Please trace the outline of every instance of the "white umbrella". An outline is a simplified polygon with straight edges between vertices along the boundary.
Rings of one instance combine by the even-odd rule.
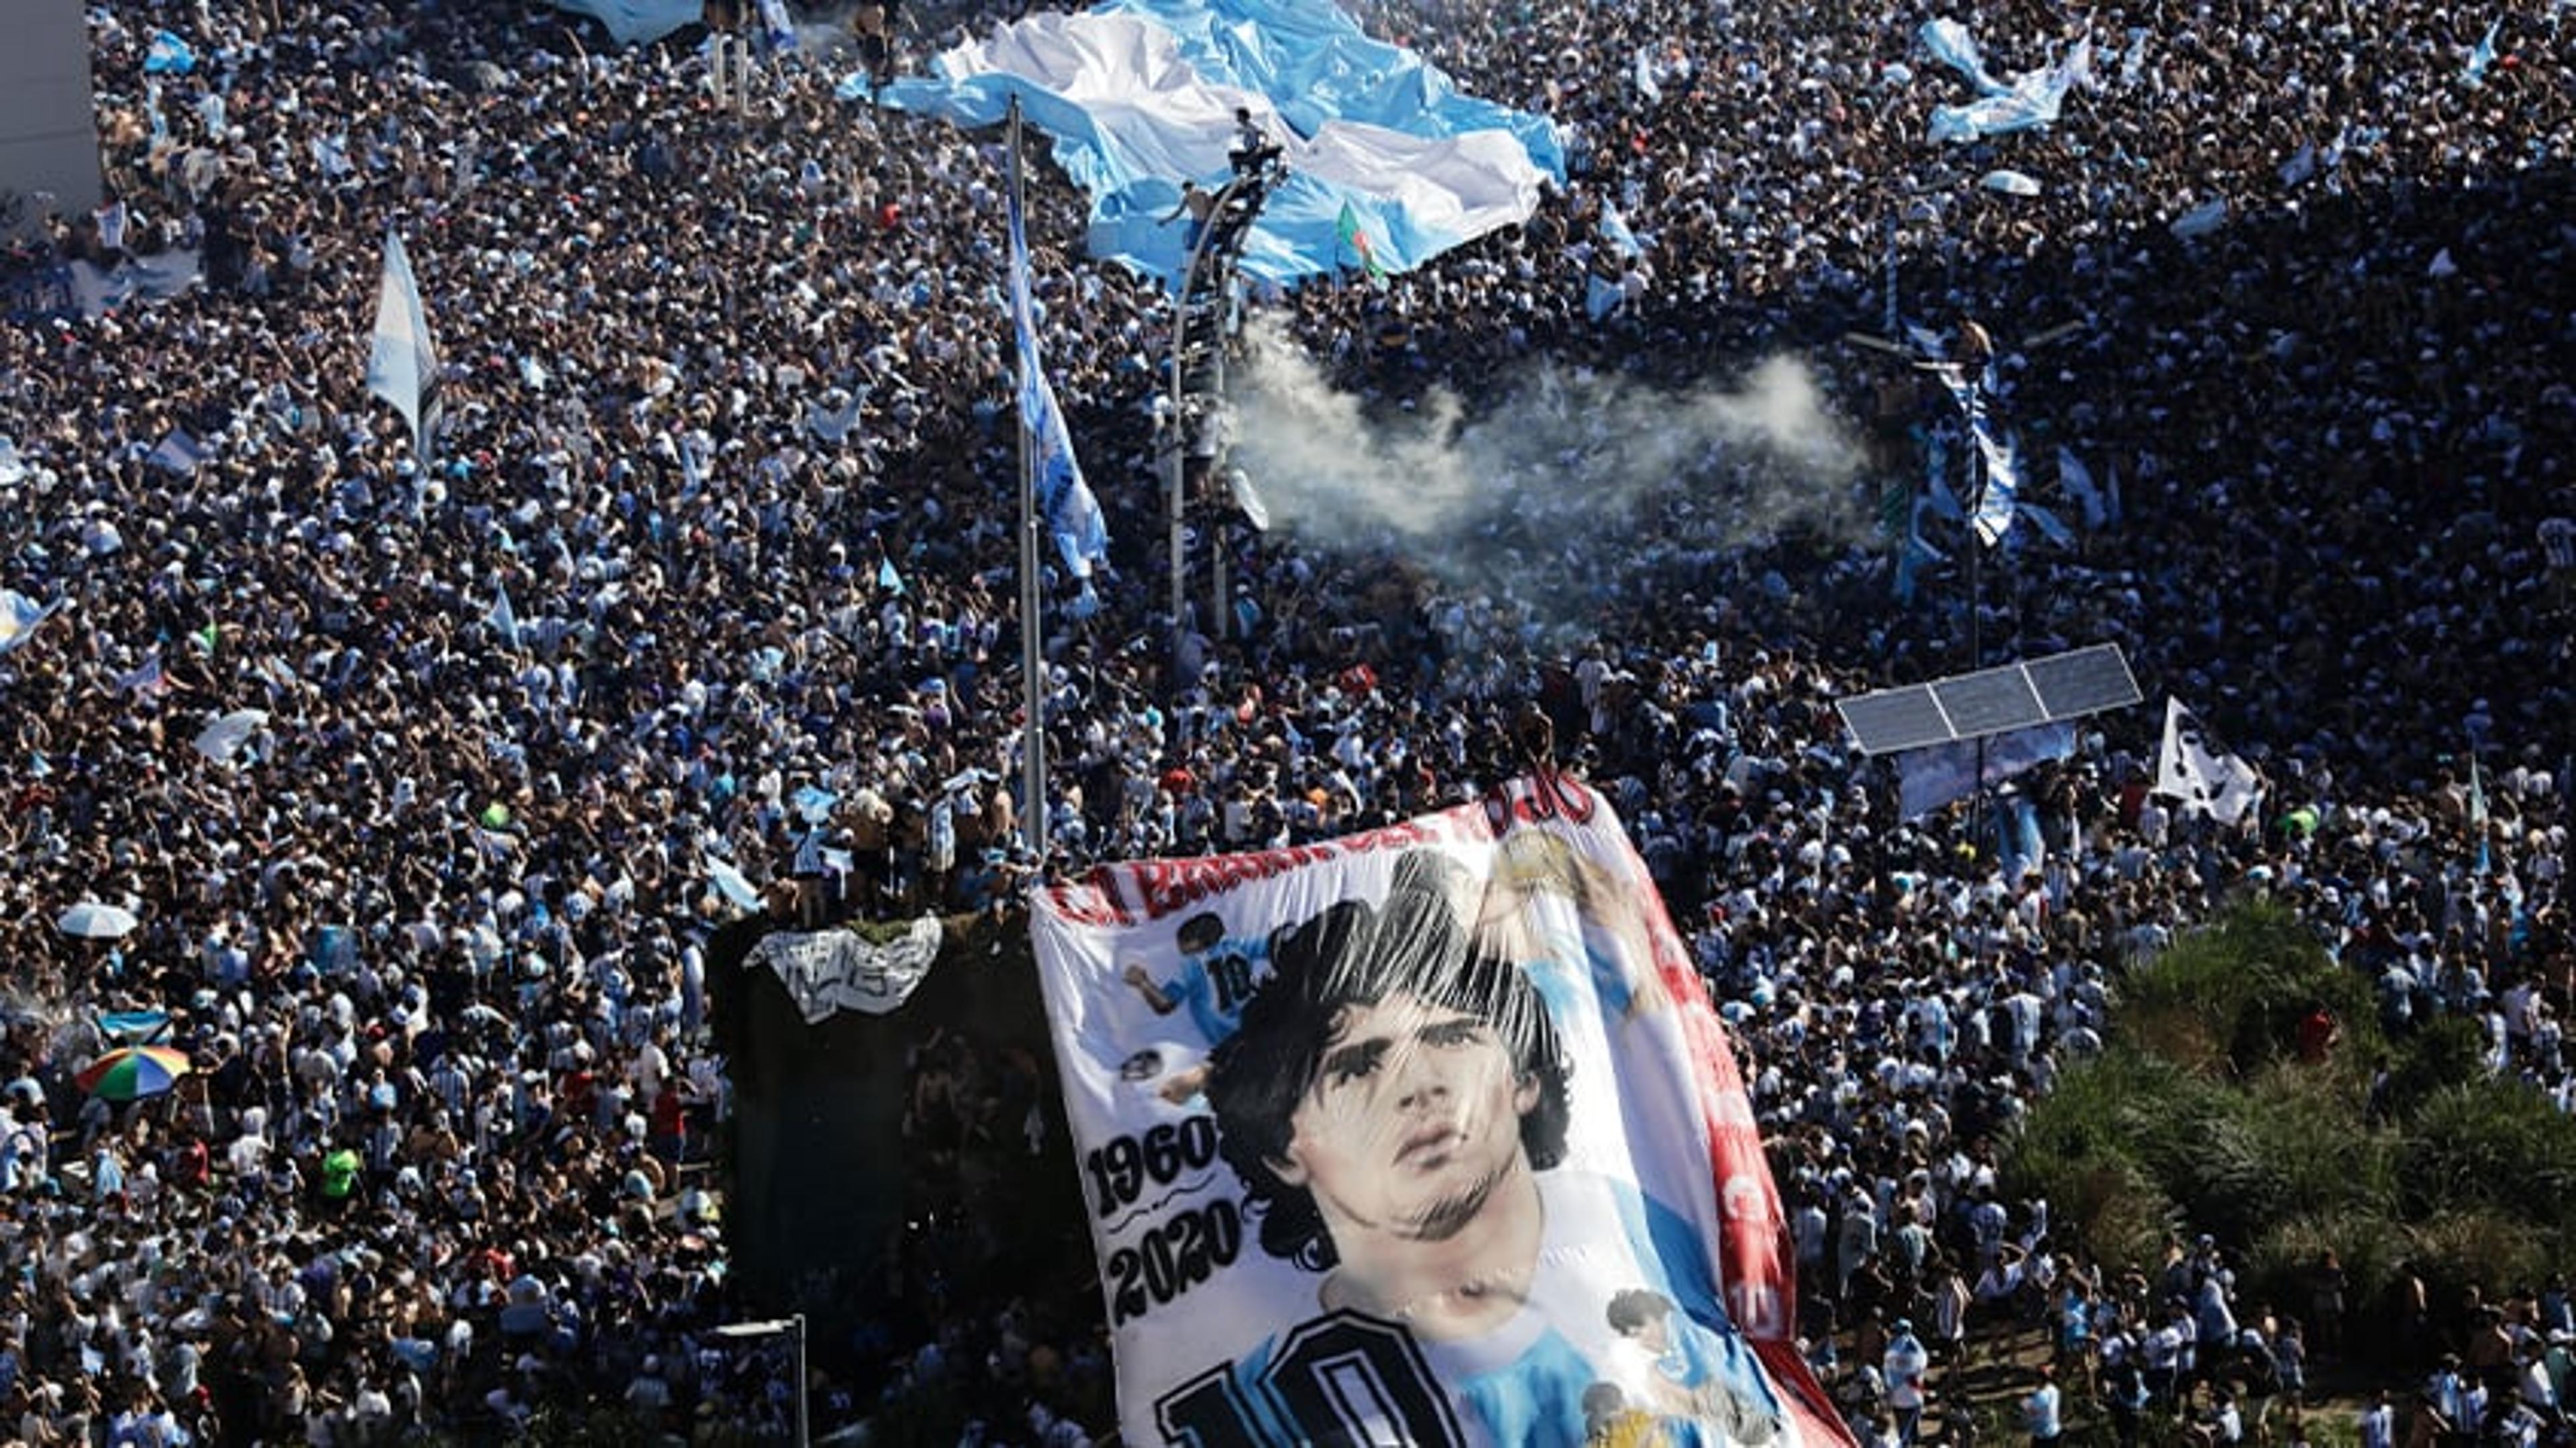
[[[119,907],[95,901],[85,901],[68,908],[57,921],[58,929],[66,934],[79,937],[102,939],[121,937],[135,929],[139,922],[134,914]]]
[[[269,716],[264,710],[242,709],[224,715],[207,725],[194,740],[195,750],[217,763],[230,763],[241,746],[255,730],[267,722]]]

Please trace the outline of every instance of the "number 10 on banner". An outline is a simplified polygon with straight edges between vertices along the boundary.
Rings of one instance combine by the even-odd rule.
[[[1304,1448],[1309,1445],[1463,1448],[1465,1440],[1448,1402],[1411,1335],[1400,1326],[1348,1311],[1338,1311],[1306,1322],[1289,1333],[1255,1383],[1240,1381],[1233,1362],[1221,1364],[1179,1386],[1155,1404],[1156,1419],[1167,1443],[1178,1448]]]

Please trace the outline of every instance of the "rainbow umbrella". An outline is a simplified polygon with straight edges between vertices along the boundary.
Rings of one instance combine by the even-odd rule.
[[[186,1052],[163,1046],[136,1046],[110,1051],[86,1067],[76,1077],[77,1084],[88,1093],[109,1101],[130,1101],[168,1092],[179,1078],[194,1069]]]

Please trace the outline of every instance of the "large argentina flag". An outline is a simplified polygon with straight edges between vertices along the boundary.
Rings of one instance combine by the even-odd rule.
[[[1183,226],[1161,220],[1177,206],[1184,180],[1215,186],[1228,178],[1236,108],[1246,107],[1284,151],[1291,178],[1269,201],[1241,262],[1250,275],[1284,283],[1350,266],[1339,224],[1349,206],[1382,266],[1398,272],[1532,214],[1543,182],[1564,177],[1561,147],[1549,120],[1458,93],[1444,75],[1404,48],[1370,38],[1328,0],[1113,0],[1085,14],[1036,14],[937,56],[928,76],[896,81],[881,102],[975,127],[999,123],[1016,95],[1029,122],[1054,138],[1056,161],[1092,196],[1089,250],[1167,280],[1183,264]]]

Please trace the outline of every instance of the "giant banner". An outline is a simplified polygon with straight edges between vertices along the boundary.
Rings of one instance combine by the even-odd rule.
[[[1579,782],[1552,775],[1519,781],[1480,804],[1337,840],[1238,856],[1104,866],[1034,897],[1034,936],[1116,1349],[1123,1435],[1133,1445],[1773,1444],[1810,1448],[1850,1442],[1792,1346],[1793,1286],[1782,1211],[1740,1077],[1705,993],[1638,857],[1608,806]]]

